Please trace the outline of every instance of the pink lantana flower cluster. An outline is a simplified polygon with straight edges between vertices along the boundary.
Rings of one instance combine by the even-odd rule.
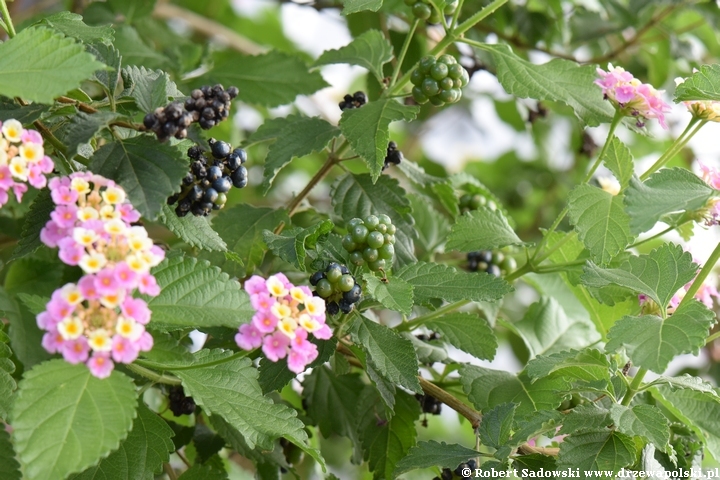
[[[692,101],[684,101],[683,103],[691,114],[695,117],[714,122],[720,122],[720,101],[704,100],[694,100]],[[679,77],[675,79],[676,86],[684,83],[686,79]],[[699,72],[694,68],[693,73]]]
[[[720,293],[715,286],[707,282],[707,279],[700,287],[694,296],[695,299],[701,302],[709,309],[713,309],[714,299],[715,299],[720,301]],[[690,281],[684,287],[674,294],[669,303],[668,307],[671,311],[677,308],[694,282]],[[650,303],[653,307],[650,309],[656,308],[655,303],[645,295],[642,294],[638,296],[640,306],[644,307]]]
[[[38,325],[47,332],[43,339],[43,345],[50,353],[61,353],[69,363],[85,362],[94,376],[101,378],[109,376],[114,367],[114,362],[132,363],[141,352],[152,349],[153,339],[144,327],[150,321],[150,311],[145,301],[131,297],[134,291],[156,297],[161,291],[149,269],[164,260],[164,251],[153,243],[144,227],[131,225],[141,217],[126,199],[125,191],[111,180],[83,171],[67,177],[51,179],[49,186],[56,206],[40,235],[42,242],[51,247],[59,247],[59,257],[66,264],[79,266],[85,274],[77,284],[68,284],[55,292],[43,312],[37,318]]]
[[[670,111],[671,107],[660,97],[661,92],[650,85],[642,83],[631,74],[620,67],[615,67],[608,63],[608,72],[598,68],[597,73],[601,78],[594,82],[601,87],[604,97],[627,116],[637,117],[637,127],[642,128],[647,119],[657,119],[662,128],[667,129],[664,114]]]
[[[12,190],[18,202],[22,201],[22,196],[28,189],[26,182],[36,188],[42,188],[48,183],[45,174],[52,173],[54,166],[53,161],[44,154],[43,139],[37,131],[24,129],[18,120],[10,119],[0,123],[0,209],[9,199],[9,191]]]
[[[308,338],[310,334],[319,339],[330,339],[333,333],[325,322],[325,302],[322,298],[314,296],[307,286],[294,286],[281,272],[266,279],[256,275],[246,281],[244,287],[250,296],[252,305],[256,312],[252,319],[251,323],[242,325],[235,339],[239,347],[245,350],[252,350],[261,346],[266,358],[274,362],[287,357],[288,368],[298,374],[304,371],[307,365],[316,359],[318,354],[316,345],[310,342]]]
[[[706,226],[720,225],[720,199],[716,198],[711,198],[706,205],[703,210]],[[701,178],[711,187],[717,190],[720,190],[720,171],[713,167],[706,165],[701,162],[698,162],[701,172]]]

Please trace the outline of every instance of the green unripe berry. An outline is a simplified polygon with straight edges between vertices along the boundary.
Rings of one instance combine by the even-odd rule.
[[[459,101],[461,99],[462,95],[461,90],[456,88],[452,88],[454,89],[449,90],[451,99],[448,103],[455,103]]]
[[[504,270],[509,273],[515,270],[516,270],[517,266],[515,259],[512,257],[506,257],[503,261],[500,266],[502,270]]]
[[[367,245],[372,248],[375,249],[382,247],[384,243],[384,239],[383,234],[377,231],[373,231],[368,234],[367,241]]]
[[[321,298],[326,298],[333,294],[333,288],[329,280],[323,278],[317,283],[316,287],[316,291]]]
[[[437,95],[440,90],[437,81],[431,78],[426,77],[422,84],[421,88],[423,93],[428,96],[432,100],[432,96]]]
[[[457,79],[453,81],[454,85],[454,88],[458,88],[458,89],[463,87],[464,85],[462,79]]]
[[[343,237],[342,241],[342,245],[345,250],[349,252],[352,252],[356,250],[358,246],[353,240],[352,235],[348,234]]]
[[[378,217],[374,215],[369,215],[365,220],[364,222],[366,227],[371,230],[374,230],[380,222]]]
[[[448,67],[453,64],[457,64],[456,60],[453,56],[448,54],[445,54],[438,57],[437,62],[445,63]]]
[[[343,275],[341,269],[339,265],[333,265],[326,270],[325,274],[328,281],[333,284],[337,283],[342,276]]]
[[[441,79],[438,83],[442,90],[448,90],[454,87],[454,81],[451,77],[446,77]]]
[[[355,280],[350,274],[345,274],[339,279],[338,286],[339,290],[343,292],[347,292],[351,290],[355,284]]]
[[[422,91],[420,87],[415,86],[412,90],[412,96],[416,103],[420,104],[421,105],[427,103],[429,99]]]
[[[430,16],[427,20],[428,23],[433,24],[439,24],[442,20],[440,12],[433,8]]]
[[[390,234],[385,234],[384,237],[384,243],[387,244],[393,245],[395,242],[395,236]]]
[[[459,207],[462,208],[469,208],[472,197],[470,194],[464,194],[460,197],[459,202]]]
[[[395,225],[391,224],[387,226],[387,233],[391,235],[395,235],[396,231],[397,230]]]
[[[452,103],[453,99],[455,99],[455,96],[453,90],[442,90],[438,93],[437,97],[441,99],[443,102],[448,103]]]
[[[469,205],[470,208],[475,210],[486,204],[487,200],[481,195],[477,194],[472,196]]]
[[[362,252],[358,251],[356,251],[350,254],[350,262],[354,265],[358,266],[362,266],[364,263]]]
[[[390,225],[392,224],[392,220],[391,219],[388,215],[384,214],[379,214],[378,217],[380,224]]]
[[[373,262],[377,261],[379,257],[379,253],[377,249],[368,247],[364,249],[363,254],[363,259],[369,262]]]
[[[444,79],[448,74],[448,66],[443,63],[436,63],[431,69],[430,76],[437,81]]]
[[[225,205],[227,201],[227,197],[225,193],[219,193],[217,198],[215,202],[214,203],[219,206],[223,206]]]
[[[458,0],[453,0],[455,1],[447,2],[442,12],[446,15],[452,15],[456,11],[458,4]]]
[[[416,69],[412,71],[410,79],[411,83],[415,86],[420,86],[425,77],[425,75],[418,69]]]
[[[391,244],[384,244],[383,246],[379,248],[378,252],[381,259],[388,260],[392,260],[394,256],[395,251],[394,250],[394,246]]]
[[[353,227],[357,225],[363,224],[363,222],[361,218],[360,218],[354,217],[356,218],[351,219],[347,224],[348,231]]]
[[[442,106],[446,103],[444,101],[437,96],[430,96],[429,99],[430,103],[435,106]]]
[[[487,208],[493,211],[497,210],[497,206],[495,202],[491,200],[490,199],[487,203]]]
[[[466,69],[464,68],[462,68],[462,73],[460,79],[462,81],[462,85],[464,86],[468,84],[470,78],[468,73]]]
[[[462,78],[462,72],[466,70],[460,64],[454,63],[456,64],[449,65],[448,68],[448,76],[453,79],[458,79]]]
[[[412,10],[414,16],[422,20],[426,20],[431,16],[433,12],[430,6],[422,2],[418,2],[413,5]]]
[[[425,56],[420,59],[418,67],[419,71],[425,75],[429,74],[432,67],[436,62],[436,59],[432,56]]]
[[[375,231],[376,231],[383,234],[387,232],[388,225],[380,223],[375,229]]]
[[[503,253],[501,252],[493,252],[492,257],[492,263],[496,265],[499,265],[504,261],[505,257]]]
[[[386,267],[386,261],[382,259],[379,259],[379,260],[372,262],[369,263],[368,266],[370,270],[375,271],[384,270]]]
[[[353,227],[350,233],[351,233],[352,239],[355,243],[362,244],[366,243],[366,239],[369,232],[367,227],[365,225],[361,224]]]

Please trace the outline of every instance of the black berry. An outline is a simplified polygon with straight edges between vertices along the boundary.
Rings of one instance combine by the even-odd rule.
[[[195,412],[196,406],[194,400],[190,397],[185,396],[182,386],[175,386],[170,389],[168,396],[169,404],[169,409],[173,412],[174,416],[189,415]]]
[[[345,95],[342,102],[339,103],[339,108],[342,110],[352,109],[355,108],[359,108],[367,103],[367,97],[365,93],[361,91],[357,91],[352,95]]]
[[[402,151],[398,150],[397,145],[394,141],[390,141],[387,148],[387,153],[384,162],[383,171],[391,165],[399,165],[404,158]]]
[[[362,295],[362,291],[361,287],[350,273],[348,268],[344,265],[332,262],[323,270],[315,272],[310,278],[310,282],[315,288],[314,294],[326,300],[326,310],[330,315],[334,315],[340,312],[347,313],[351,312],[354,304],[360,300]]]
[[[426,394],[424,395],[420,394],[416,394],[416,399],[420,402],[423,413],[428,413],[434,415],[439,415],[441,412],[442,403],[434,397],[430,395]]]

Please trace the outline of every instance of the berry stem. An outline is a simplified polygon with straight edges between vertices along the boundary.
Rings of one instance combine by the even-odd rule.
[[[645,172],[638,178],[643,181],[649,177],[653,173],[661,168],[688,143],[691,138],[707,123],[707,120],[701,120],[697,117],[693,117],[686,128],[665,153]],[[699,123],[695,129],[691,131],[692,127]]]
[[[669,226],[669,227],[653,235],[642,240],[637,241],[630,245],[626,249],[633,248],[653,240],[658,238],[676,229],[677,229],[686,224],[695,221],[691,218],[687,218],[689,219],[684,220],[678,224],[673,226]]]
[[[397,81],[405,57],[412,39],[421,19],[415,18],[405,39],[400,52],[397,58],[397,62],[388,88],[392,89]]]
[[[705,280],[713,269],[720,258],[720,243],[718,243],[708,259],[694,280],[692,284],[681,301],[677,308],[678,309],[692,300]]]
[[[450,27],[451,32],[456,26],[463,6],[463,4],[464,0],[459,0],[458,3],[457,7],[453,15]]]
[[[4,25],[9,38],[12,38],[16,36],[16,32],[11,18],[9,12],[7,5],[6,0],[0,0],[0,13],[2,14],[2,18],[4,22]]]
[[[156,383],[160,383],[170,385],[177,386],[182,384],[181,380],[176,377],[168,375],[158,373],[154,371],[134,363],[125,365],[127,369],[152,381]]]
[[[434,311],[424,315],[419,316],[412,320],[407,322],[403,322],[394,328],[398,332],[409,331],[429,321],[458,309],[470,303],[470,300],[461,300],[456,302],[448,304]]]
[[[482,419],[482,414],[462,402],[454,396],[436,385],[420,376],[418,378],[421,387],[424,393],[431,396],[445,404],[457,412],[470,421],[473,429],[477,429]]]

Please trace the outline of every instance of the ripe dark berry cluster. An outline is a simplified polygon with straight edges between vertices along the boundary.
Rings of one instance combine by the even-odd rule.
[[[414,86],[412,90],[413,99],[419,104],[423,104],[429,102],[436,106],[441,106],[447,103],[456,103],[462,96],[462,89],[469,81],[469,75],[463,66],[459,64],[453,56],[445,54],[437,58],[430,56],[423,57],[411,75],[411,81]]]
[[[359,108],[367,103],[367,97],[365,93],[361,91],[356,91],[353,95],[345,94],[343,101],[339,103],[339,108],[344,111],[348,109]]]
[[[350,273],[349,269],[344,265],[333,262],[323,271],[317,271],[310,278],[310,282],[315,288],[315,294],[326,300],[326,310],[329,314],[334,315],[341,311],[344,313],[349,313],[353,310],[353,305],[360,300],[362,293],[361,287]]]
[[[169,408],[176,417],[183,415],[189,415],[195,412],[196,406],[194,400],[190,397],[185,396],[184,391],[182,386],[175,386],[170,389],[168,397],[169,403]]]
[[[397,148],[397,144],[393,141],[390,141],[388,145],[387,150],[386,156],[384,162],[383,170],[387,169],[391,165],[399,165],[404,158],[402,152]]]
[[[188,156],[193,160],[190,171],[183,180],[181,192],[172,196],[167,200],[169,205],[179,202],[174,212],[181,218],[191,212],[194,216],[207,216],[211,210],[219,210],[224,206],[227,200],[226,194],[231,187],[242,188],[247,185],[247,170],[242,164],[247,161],[247,153],[241,148],[233,149],[227,142],[210,139],[209,144],[213,158],[211,162],[199,146],[189,147]]]
[[[473,474],[469,475],[472,477],[477,467],[477,463],[474,459],[470,459],[465,463],[461,463],[454,471],[454,473],[462,478],[469,478],[463,476],[463,471],[469,469]]]
[[[439,415],[441,412],[442,402],[430,395],[426,394],[416,394],[415,398],[420,402],[423,413],[428,413],[434,415]]]
[[[390,217],[384,214],[377,215],[370,215],[364,219],[354,218],[349,221],[347,226],[348,230],[342,241],[342,245],[350,254],[350,261],[357,266],[361,266],[367,263],[371,271],[379,271],[392,266],[394,255],[394,248],[396,227],[392,223]]]
[[[433,480],[453,480],[454,476],[453,471],[448,468],[443,468],[440,477],[434,477]]]
[[[501,252],[494,252],[487,250],[472,252],[467,253],[468,269],[474,272],[479,271],[488,273],[495,276],[503,276],[515,270],[517,266],[514,257],[506,256]]]
[[[427,20],[428,23],[433,24],[437,24],[441,22],[441,15],[450,15],[454,14],[458,6],[458,0],[454,0],[446,1],[442,13],[432,4],[430,0],[404,0],[404,3],[412,8],[413,15],[420,20]]]
[[[184,103],[178,102],[173,102],[164,107],[160,107],[153,112],[146,114],[143,120],[144,126],[155,133],[159,141],[165,141],[171,137],[182,139],[187,136],[187,128],[193,123],[198,122],[201,128],[209,129],[228,117],[232,99],[237,96],[239,90],[235,87],[231,87],[226,91],[222,85],[215,85],[214,87],[204,86],[200,89],[193,90],[190,97]]]
[[[497,209],[497,205],[493,200],[489,200],[485,197],[479,194],[465,194],[460,197],[459,202],[459,207],[462,214],[468,211],[480,209],[478,208],[487,206],[486,207],[493,211]]]

